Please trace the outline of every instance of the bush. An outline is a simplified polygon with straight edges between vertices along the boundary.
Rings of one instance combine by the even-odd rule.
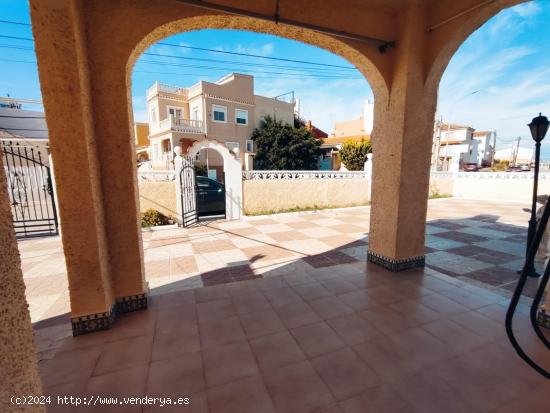
[[[194,171],[196,176],[208,176],[207,172],[207,168],[205,164],[197,162],[197,163],[194,164]]]
[[[153,209],[149,209],[142,213],[141,222],[141,227],[147,228],[152,226],[165,225],[170,223],[170,219],[159,211]]]
[[[348,170],[353,171],[360,171],[364,169],[364,165],[367,159],[367,154],[372,152],[371,143],[369,139],[364,139],[364,138],[359,141],[348,141],[343,144],[342,148],[339,153],[342,162]]]

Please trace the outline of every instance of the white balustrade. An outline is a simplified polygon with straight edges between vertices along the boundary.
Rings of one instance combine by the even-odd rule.
[[[367,179],[367,173],[363,171],[285,171],[272,170],[270,171],[243,171],[243,180],[295,180],[318,179]]]

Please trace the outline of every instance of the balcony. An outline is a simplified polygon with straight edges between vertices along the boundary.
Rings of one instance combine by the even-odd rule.
[[[151,133],[152,135],[160,133],[169,132],[173,132],[189,134],[205,134],[204,121],[200,120],[196,120],[180,118],[169,117],[162,120],[157,124],[151,124]]]
[[[157,95],[162,92],[167,93],[175,94],[179,94],[183,97],[187,97],[188,93],[187,89],[176,86],[168,85],[155,82],[147,91],[147,100],[149,100]]]

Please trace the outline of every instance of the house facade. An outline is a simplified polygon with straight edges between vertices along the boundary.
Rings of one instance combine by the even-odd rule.
[[[291,125],[294,119],[294,102],[288,102],[254,94],[254,76],[236,73],[232,73],[215,82],[201,81],[189,87],[168,86],[157,82],[147,90],[147,107],[149,118],[149,158],[154,169],[170,169],[174,146],[181,146],[183,155],[195,141],[206,139],[214,140],[225,145],[240,156],[243,169],[252,169],[254,146],[251,137],[254,129],[260,126],[261,120],[268,115]],[[220,175],[223,171],[223,162],[220,155],[211,151],[205,151],[197,155],[197,160],[207,165],[209,176]]]
[[[478,158],[480,166],[485,167],[492,166],[494,158],[496,145],[496,137],[497,135],[495,130],[491,130],[487,131],[475,131],[473,134],[473,139],[478,141]]]
[[[432,169],[438,171],[448,171],[453,172],[460,171],[468,163],[473,163],[480,164],[480,160],[478,156],[478,147],[479,141],[474,138],[475,129],[469,126],[453,124],[446,124],[438,122],[435,129],[434,138],[432,164]]]

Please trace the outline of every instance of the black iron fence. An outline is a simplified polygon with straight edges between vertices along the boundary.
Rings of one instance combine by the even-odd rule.
[[[27,238],[54,235],[58,235],[58,222],[50,169],[48,155],[36,147],[12,142],[2,141],[0,145],[2,153],[2,163],[7,179],[8,192],[15,230],[17,238]]]

